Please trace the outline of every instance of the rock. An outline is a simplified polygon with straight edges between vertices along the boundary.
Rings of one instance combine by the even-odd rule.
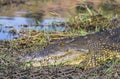
[[[25,27],[25,28],[29,27],[29,25],[23,24],[22,23],[21,27]]]
[[[10,33],[14,35],[17,34],[17,30],[15,29],[10,30],[8,33]]]
[[[7,26],[9,25],[5,26],[5,28],[13,28],[13,26]]]

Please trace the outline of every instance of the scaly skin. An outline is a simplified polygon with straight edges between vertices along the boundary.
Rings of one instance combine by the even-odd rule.
[[[21,58],[21,61],[37,61],[41,60],[39,61],[46,59],[51,56],[53,55],[55,56],[60,55],[64,55],[66,51],[73,50],[74,50],[74,52],[80,51],[85,53],[94,52],[94,53],[101,52],[101,51],[106,49],[108,50],[117,51],[115,52],[120,52],[120,27],[112,30],[106,30],[102,32],[98,32],[94,34],[89,34],[85,36],[80,36],[68,38],[63,39],[59,40],[53,44],[50,45],[42,50],[39,51],[34,53],[27,54]]]

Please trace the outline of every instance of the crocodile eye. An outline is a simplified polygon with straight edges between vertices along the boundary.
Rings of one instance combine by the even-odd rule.
[[[58,45],[62,46],[66,45],[62,42]]]

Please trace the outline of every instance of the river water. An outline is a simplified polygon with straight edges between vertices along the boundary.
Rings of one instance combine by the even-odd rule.
[[[24,35],[20,35],[20,32],[23,32],[27,30],[28,31],[32,30],[39,31],[54,32],[54,31],[59,32],[61,32],[65,30],[65,29],[64,25],[59,25],[55,26],[54,23],[61,23],[67,21],[63,18],[53,17],[47,17],[39,21],[39,24],[36,25],[36,20],[35,18],[31,18],[18,16],[14,16],[10,17],[6,16],[0,16],[0,40],[10,40],[21,37],[22,36]]]

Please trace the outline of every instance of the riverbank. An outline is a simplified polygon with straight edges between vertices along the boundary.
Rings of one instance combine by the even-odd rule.
[[[29,78],[27,79],[34,78],[47,78],[49,79],[49,77],[56,78],[73,78],[73,79],[77,77],[78,79],[81,78],[103,78],[119,78],[119,74],[120,68],[119,70],[120,63],[119,44],[120,46],[119,41],[115,41],[115,40],[119,40],[119,34],[120,30],[117,31],[113,30],[116,32],[110,32],[114,35],[108,36],[108,35],[101,32],[102,33],[95,33],[98,34],[103,34],[103,37],[102,39],[102,35],[97,36],[99,37],[98,39],[96,36],[96,40],[99,41],[99,38],[101,38],[101,41],[108,40],[104,39],[105,36],[107,38],[107,36],[111,39],[108,39],[109,43],[114,46],[107,46],[103,47],[103,51],[99,52],[95,53],[97,52],[86,53],[86,55],[84,50],[83,53],[79,52],[78,53],[73,50],[70,49],[70,50],[66,52],[62,55],[56,56],[58,55],[53,55],[51,59],[54,60],[54,63],[49,63],[49,58],[47,58],[43,61],[39,61],[22,63],[17,59],[15,59],[19,57],[17,56],[23,55],[20,53],[24,53],[28,54],[29,50],[31,53],[33,50],[31,50],[29,49],[33,46],[33,48],[31,49],[34,49],[39,48],[44,46],[46,47],[48,45],[48,43],[45,46],[45,42],[48,42],[45,40],[46,36],[44,37],[45,34],[40,34],[37,36],[27,38],[29,37],[27,37],[22,40],[24,41],[18,40],[7,42],[1,43],[3,44],[0,50],[2,51],[0,51],[1,57],[0,55],[1,60],[0,65],[0,78]],[[88,34],[88,38],[84,37],[81,37],[81,39],[83,39],[85,40],[80,41],[82,44],[78,44],[78,40],[76,43],[77,43],[78,47],[80,46],[86,45],[86,41],[85,39],[88,39],[89,37],[89,35]],[[56,42],[53,41],[57,40],[60,39],[59,37],[61,36],[61,38],[64,37],[64,34],[59,34],[61,35],[57,35],[55,39],[53,37],[55,37],[55,35],[53,35],[53,36],[52,39],[54,39],[54,40],[49,40],[50,41]],[[75,48],[76,47],[74,43],[71,42],[75,42],[74,40],[67,40],[69,41],[65,42],[69,46],[68,44],[72,45],[73,44],[75,46],[71,48]],[[56,60],[59,60],[63,58],[65,58],[63,57],[70,59],[66,61],[61,60],[60,62]],[[60,46],[64,48],[65,45],[67,45],[63,43],[59,45],[58,44],[58,48]],[[99,42],[95,42],[95,37],[91,37],[89,38],[94,38],[93,41],[94,41],[93,43],[100,43],[101,46],[101,43]],[[75,55],[75,57],[71,58],[68,56],[72,56],[70,55]],[[109,45],[109,44],[108,41],[106,44],[102,43],[103,45]],[[33,54],[29,54],[30,56],[34,56],[34,52]],[[108,30],[107,32],[106,30],[105,32],[109,34]],[[37,46],[37,43],[38,44],[42,46]],[[90,36],[94,35],[94,34],[90,34]],[[33,44],[30,42],[35,42]],[[56,45],[53,49],[57,47]],[[48,49],[48,51],[50,50],[51,52],[51,49]],[[18,46],[21,46],[19,49]],[[110,49],[110,50],[107,50],[107,48]],[[39,38],[39,42],[37,41]],[[111,42],[109,40],[113,40]],[[34,45],[37,47],[35,47],[32,45]],[[28,51],[24,51],[28,49]],[[92,51],[96,51],[96,48],[95,50]],[[31,44],[32,46],[29,46]],[[63,50],[60,48],[59,48],[59,49]],[[110,51],[112,50],[113,48],[113,51]],[[116,36],[115,38],[113,37]],[[40,38],[45,38],[43,39]],[[77,40],[79,39],[74,39]],[[21,45],[19,44],[22,43]],[[5,47],[3,46],[6,45]],[[58,51],[60,50],[55,50]],[[36,41],[36,45],[35,44]],[[52,42],[50,42],[51,44]],[[94,46],[93,44],[92,46]],[[27,47],[28,45],[29,47]],[[38,50],[40,49],[36,49]],[[21,75],[22,73],[22,77]],[[32,77],[31,75],[32,73]],[[34,41],[33,40],[34,38]],[[43,42],[44,40],[44,43]],[[83,41],[85,42],[82,42]],[[29,42],[31,43],[28,43]]]
[[[120,2],[118,0],[112,1],[114,2],[110,1],[104,0],[106,1],[98,0],[91,0],[93,1],[89,0],[84,2],[85,1],[73,0],[75,1],[71,0],[67,1],[61,0],[56,1],[52,0],[43,1],[41,0],[37,1],[31,0],[26,1],[22,0],[24,2],[18,1],[16,0],[16,2],[14,2],[15,0],[13,0],[13,4],[12,5],[12,0],[11,0],[11,4],[9,1],[9,3],[5,5],[1,5],[1,9],[0,7],[1,13],[0,12],[1,17],[2,15],[6,16],[4,15],[9,16],[14,16],[15,12],[21,11],[22,12],[34,12],[32,13],[42,12],[46,15],[51,16],[67,17],[74,16],[78,15],[78,13],[83,14],[84,11],[80,11],[83,10],[87,9],[86,8],[85,9],[84,4],[88,6],[88,8],[95,10],[93,11],[99,13],[104,12],[101,10],[107,11],[107,13],[110,13],[110,11],[113,11],[115,10],[116,13],[117,9],[119,13],[119,9],[120,5],[119,7]],[[106,5],[107,3],[107,7]],[[115,12],[111,12],[113,13]],[[112,8],[113,7],[115,8]],[[10,13],[12,14],[9,14]]]
[[[119,76],[120,70],[120,43],[120,35],[119,37],[120,30],[112,30],[119,27],[120,26],[119,9],[119,5],[114,8],[115,9],[111,8],[116,5],[111,5],[109,1],[107,6],[109,11],[107,12],[103,12],[100,10],[98,10],[98,13],[96,12],[92,9],[85,7],[86,3],[82,5],[82,12],[84,13],[81,13],[81,5],[78,4],[78,0],[69,0],[68,3],[64,0],[61,0],[64,2],[62,2],[51,0],[37,4],[40,1],[36,2],[33,0],[33,1],[29,3],[30,2],[24,3],[28,5],[20,4],[18,6],[15,4],[4,6],[2,6],[1,15],[12,16],[14,15],[14,11],[22,10],[22,12],[27,11],[29,15],[33,17],[37,15],[41,14],[41,10],[47,16],[46,12],[52,16],[64,17],[72,16],[69,21],[63,24],[66,25],[67,29],[66,31],[60,32],[53,32],[37,31],[33,30],[28,32],[28,31],[25,32],[26,36],[12,40],[2,41],[0,41],[0,79],[34,79],[34,78],[43,79],[57,79],[61,78],[66,79],[73,79],[77,77],[79,79],[90,78],[115,79],[120,78]],[[19,61],[22,57],[26,56],[26,60],[29,60],[30,57],[32,57],[31,59],[36,59],[33,57],[38,57],[39,58],[41,54],[38,52],[42,53],[47,54],[56,52],[57,54],[50,56],[46,57],[43,61],[36,61],[37,59],[34,61],[23,62]],[[76,15],[76,3],[78,7],[78,12]],[[13,14],[9,15],[7,14],[11,12],[13,12]],[[62,41],[59,44],[58,40]],[[53,45],[57,42],[57,45]],[[37,50],[38,54],[35,54]],[[65,41],[66,38],[69,39]],[[94,0],[92,1],[96,1],[98,0]],[[96,49],[98,50],[100,51],[96,51]],[[47,7],[44,6],[46,5]],[[75,38],[78,37],[80,38]],[[43,57],[44,59],[44,54]]]

